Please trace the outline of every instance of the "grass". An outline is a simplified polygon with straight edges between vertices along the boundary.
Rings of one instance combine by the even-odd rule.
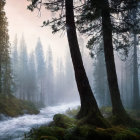
[[[4,115],[12,117],[16,117],[20,115],[22,115],[26,113],[27,114],[38,114],[39,112],[33,104],[27,101],[20,100],[11,95],[9,96],[0,95],[0,114],[4,114]]]

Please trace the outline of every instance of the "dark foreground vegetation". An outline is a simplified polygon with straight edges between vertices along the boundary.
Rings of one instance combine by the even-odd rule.
[[[140,138],[140,125],[136,127],[137,126],[121,125],[114,125],[114,120],[111,113],[111,107],[104,107],[100,109],[102,110],[101,111],[106,118],[111,124],[108,128],[103,128],[97,127],[93,125],[83,123],[82,120],[76,120],[74,117],[77,113],[79,109],[68,110],[66,111],[66,115],[62,114],[56,114],[54,117],[52,122],[48,125],[44,125],[38,128],[34,128],[27,134],[25,134],[25,140],[93,140],[91,139],[98,140],[106,140],[104,139],[111,140],[139,140]],[[129,109],[128,113],[133,113],[133,117],[138,118],[136,119],[140,118],[140,116],[139,112],[131,111]],[[139,124],[139,123],[137,120],[137,124]]]
[[[39,112],[35,106],[35,105],[30,102],[21,100],[16,98],[12,95],[8,96],[0,95],[0,114],[4,114],[5,116],[16,117],[20,115],[27,114],[38,114]]]

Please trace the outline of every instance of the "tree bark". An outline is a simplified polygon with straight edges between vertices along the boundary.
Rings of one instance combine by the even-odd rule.
[[[136,109],[140,109],[140,104],[139,89],[139,85],[138,72],[138,68],[137,53],[137,37],[135,33],[134,34],[134,45],[133,60],[133,95],[132,108],[138,110]]]
[[[103,117],[100,112],[97,104],[90,86],[85,70],[83,64],[81,55],[77,38],[75,23],[74,19],[73,0],[65,0],[66,16],[66,24],[67,34],[70,51],[71,56],[74,69],[76,81],[80,97],[81,104],[81,108],[77,116],[77,118],[81,119],[82,118],[86,118],[86,123],[91,123],[97,126],[97,125],[103,127],[105,126],[102,121]]]
[[[122,104],[121,98],[120,97],[120,93],[118,83],[117,77],[115,64],[114,57],[113,47],[112,38],[112,26],[110,16],[110,12],[108,0],[104,0],[103,4],[102,5],[102,10],[101,14],[102,18],[102,24],[103,36],[104,48],[105,58],[107,73],[108,82],[109,86],[110,94],[111,94],[112,108],[113,115],[122,117],[127,114]]]
[[[1,66],[1,62],[2,64],[1,59],[1,52],[0,55],[0,94],[2,94],[2,73],[1,68],[2,70]]]

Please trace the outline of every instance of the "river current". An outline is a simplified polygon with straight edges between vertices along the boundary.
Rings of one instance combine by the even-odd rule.
[[[78,101],[77,103],[61,104],[62,105],[52,106],[46,107],[41,109],[39,114],[37,115],[28,115],[26,114],[22,116],[14,118],[9,118],[3,117],[3,120],[0,121],[0,140],[22,140],[25,132],[26,133],[28,132],[32,129],[30,128],[35,128],[40,126],[44,124],[46,124],[52,121],[53,120],[53,116],[58,113],[63,113],[68,109],[76,108],[79,104]]]

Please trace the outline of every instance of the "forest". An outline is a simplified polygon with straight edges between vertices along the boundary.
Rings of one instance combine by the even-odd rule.
[[[106,140],[140,140],[140,67],[140,0],[24,0],[20,1],[16,0],[0,0],[0,140]]]

